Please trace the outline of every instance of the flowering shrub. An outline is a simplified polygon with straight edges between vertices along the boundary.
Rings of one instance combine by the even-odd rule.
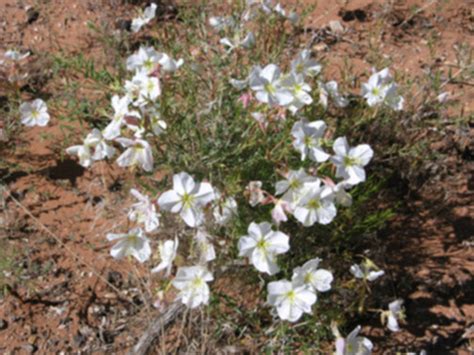
[[[216,271],[242,264],[254,273],[260,273],[266,285],[266,303],[274,321],[298,322],[304,317],[318,317],[314,310],[320,299],[338,297],[331,292],[344,287],[338,278],[341,274],[331,255],[323,262],[320,250],[314,247],[315,240],[330,243],[341,237],[352,215],[360,213],[364,200],[359,198],[371,174],[366,169],[376,154],[368,144],[359,144],[358,137],[347,139],[351,132],[340,127],[337,120],[344,119],[356,107],[390,113],[403,109],[404,101],[388,68],[375,73],[358,90],[360,95],[345,93],[335,80],[325,81],[324,67],[307,48],[282,47],[285,38],[274,38],[272,47],[260,39],[273,26],[297,26],[298,15],[271,1],[248,1],[235,7],[237,12],[227,17],[209,16],[197,26],[202,32],[178,45],[175,38],[167,38],[174,46],[161,41],[162,49],[144,43],[122,60],[128,76],[116,79],[121,85],[112,89],[107,120],[90,130],[82,141],[65,149],[86,169],[98,161],[105,160],[131,171],[148,183],[129,190],[134,200],[127,216],[133,228],[125,234],[107,234],[106,239],[114,243],[110,252],[112,258],[121,259],[130,256],[149,267],[152,274],[160,273],[164,284],[174,286],[177,300],[190,308],[205,307],[213,299],[212,282],[220,276]],[[373,343],[359,335],[359,326],[345,339],[335,330],[337,354],[370,353]],[[46,104],[40,98],[20,105],[21,121],[26,126],[45,126],[49,120]],[[368,284],[383,276],[384,272],[367,259],[360,265],[355,264],[345,272],[361,282],[364,302]],[[395,300],[386,311],[380,311],[390,330],[395,331],[402,316],[401,303]],[[157,6],[151,3],[132,23],[132,32],[138,33],[152,22]],[[171,226],[180,232],[175,239],[161,240],[160,231]],[[163,183],[156,183],[151,178],[158,170],[170,173]],[[160,260],[158,265],[151,265],[153,250],[157,250]],[[17,61],[24,57],[18,54],[5,57]],[[185,265],[174,266],[178,254]],[[207,63],[199,62],[202,57],[207,57]],[[332,319],[325,318],[327,328]]]

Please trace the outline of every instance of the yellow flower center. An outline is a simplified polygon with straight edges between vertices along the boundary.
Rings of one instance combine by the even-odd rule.
[[[267,248],[268,244],[264,239],[262,239],[258,241],[256,247],[259,249],[265,250]]]
[[[197,277],[193,279],[192,284],[192,288],[198,288],[202,287],[203,283],[204,285],[204,281],[201,277]]]
[[[315,210],[320,208],[321,206],[319,199],[312,199],[307,203],[307,207],[310,209],[314,209]]]
[[[290,188],[294,189],[298,189],[301,185],[300,181],[299,181],[296,179],[295,179],[291,181],[289,185],[290,187]]]
[[[274,87],[271,83],[267,84],[265,86],[265,91],[266,91],[271,94],[274,94],[276,91]]]
[[[315,146],[315,142],[314,139],[310,136],[305,136],[304,140],[304,144],[309,147],[313,146],[314,144]]]
[[[183,196],[182,197],[182,202],[185,208],[189,208],[191,207],[195,197],[194,196],[194,195],[189,194],[185,192]]]
[[[304,278],[304,283],[312,283],[313,279],[313,274],[309,272],[307,273],[306,274]]]
[[[148,70],[149,70],[153,69],[153,64],[154,64],[151,59],[147,59],[144,63],[144,67]]]
[[[296,298],[296,294],[295,294],[294,290],[291,290],[287,292],[286,296],[290,302],[294,302],[295,298]]]
[[[154,85],[153,81],[149,80],[147,84],[147,91],[150,92],[154,89]]]
[[[350,166],[357,165],[358,163],[358,159],[349,156],[345,156],[343,160],[344,165],[348,167]]]

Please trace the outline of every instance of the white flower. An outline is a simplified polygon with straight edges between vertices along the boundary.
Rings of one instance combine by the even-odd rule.
[[[305,172],[303,168],[298,169],[300,170],[290,170],[287,174],[286,180],[281,180],[276,183],[276,195],[284,194],[282,198],[290,203],[295,203],[299,199],[301,190],[306,183],[310,183],[314,182],[318,179],[309,175]]]
[[[338,83],[335,81],[330,81],[326,83],[320,82],[318,83],[319,87],[319,94],[320,98],[319,101],[324,108],[327,108],[328,104],[328,99],[329,97],[333,100],[336,107],[343,108],[347,106],[350,102],[346,98],[339,93],[338,88]]]
[[[295,322],[305,313],[311,314],[311,307],[316,302],[317,298],[316,294],[305,285],[298,285],[292,282],[285,280],[270,282],[267,287],[268,295],[267,302],[275,307],[279,317],[283,320],[287,320],[291,322]]]
[[[168,72],[174,72],[184,63],[183,59],[175,60],[171,58],[168,54],[164,53],[157,52],[153,47],[140,47],[138,51],[132,55],[128,57],[127,62],[127,70],[131,71],[142,72],[148,75],[152,74],[160,65],[161,69]]]
[[[224,17],[214,16],[209,18],[209,23],[215,30],[220,31],[235,26],[235,22],[233,18],[231,17]]]
[[[293,147],[301,153],[301,160],[305,160],[307,155],[312,160],[318,162],[324,162],[331,156],[322,150],[321,144],[327,126],[324,122],[320,120],[312,122],[302,119],[293,125],[291,133],[294,138]]]
[[[209,242],[210,237],[208,233],[204,231],[199,229],[196,234],[194,238],[196,242],[198,249],[201,263],[205,263],[214,260],[216,257],[216,255],[214,247],[210,241]]]
[[[248,78],[247,78],[243,80],[239,80],[231,78],[229,81],[229,82],[234,88],[238,90],[242,90],[248,86],[248,82],[249,82]]]
[[[219,198],[213,210],[213,214],[216,224],[223,226],[229,223],[237,214],[237,202],[233,197],[229,197],[222,201]]]
[[[134,100],[134,105],[139,106],[145,105],[150,102],[154,102],[161,94],[161,88],[160,83],[158,78],[148,76],[146,72],[142,70],[135,74],[131,81],[126,81],[124,86],[128,97]]]
[[[162,120],[160,114],[155,107],[143,106],[139,108],[141,112],[141,117],[146,117],[149,125],[148,127],[153,134],[148,133],[147,136],[152,135],[158,136],[164,132],[167,128],[166,121]],[[136,123],[126,122],[128,128],[135,132],[134,134],[135,138],[142,138],[145,134],[145,128],[143,125],[143,121],[140,117],[140,119],[135,119]],[[126,118],[136,118],[132,116]]]
[[[174,72],[178,69],[184,64],[184,60],[183,59],[175,60],[165,53],[161,53],[161,58],[159,62],[160,66],[161,64],[161,69],[167,72]]]
[[[253,82],[257,80],[259,75],[262,70],[263,69],[259,66],[253,66],[249,74],[246,79],[240,80],[230,78],[230,83],[234,88],[238,90],[242,90],[248,87],[251,81]]]
[[[182,172],[173,176],[173,189],[167,191],[160,196],[158,200],[158,203],[162,209],[180,214],[186,224],[191,227],[196,227],[202,224],[204,220],[204,215],[202,209],[205,205],[215,199],[215,193],[210,183],[202,183],[196,184],[191,176],[184,172]]]
[[[331,157],[331,161],[336,165],[336,176],[345,179],[345,182],[351,185],[355,185],[366,180],[366,176],[364,168],[370,161],[373,156],[373,151],[368,144],[359,145],[353,148],[349,147],[348,143],[345,137],[338,137],[333,144],[333,149],[336,154]]]
[[[16,50],[7,50],[4,54],[4,58],[5,58],[12,61],[20,61],[27,58],[30,54],[30,52],[28,52],[22,53]]]
[[[256,99],[262,103],[266,103],[272,106],[276,105],[285,106],[289,104],[293,101],[293,96],[289,90],[281,85],[280,74],[280,69],[274,64],[269,64],[258,73],[250,78],[249,84],[251,89],[256,92]]]
[[[138,51],[133,54],[127,58],[126,65],[127,70],[132,71],[140,71],[144,70],[147,74],[151,74],[156,68],[159,63],[160,59],[162,58],[162,54],[157,52],[153,47],[145,47],[141,46]]]
[[[336,184],[335,184],[333,180],[327,177],[323,181],[325,185],[332,190],[336,204],[339,204],[345,207],[350,207],[352,204],[352,196],[345,190],[353,187],[345,181],[342,181]]]
[[[334,186],[332,188],[334,194],[335,202],[345,207],[350,207],[352,204],[352,196],[345,190],[351,186],[343,181],[341,182],[340,182]]]
[[[298,22],[299,16],[294,12],[290,12],[287,16],[286,11],[285,11],[280,3],[278,3],[273,9],[273,11],[282,17],[288,19],[292,24],[296,24],[297,20]]]
[[[130,192],[138,201],[132,205],[130,210],[128,216],[131,221],[136,221],[137,223],[144,224],[145,231],[149,233],[155,231],[159,226],[159,214],[157,213],[155,205],[151,202],[148,196],[142,194],[135,189],[131,189]]]
[[[259,124],[259,126],[264,128],[265,130],[268,126],[269,122],[267,116],[260,112],[252,112],[250,114],[255,121]]]
[[[143,26],[147,24],[155,17],[157,6],[154,2],[144,9],[143,14],[142,14],[138,17],[133,19],[132,21],[131,28],[134,33],[138,32]]]
[[[318,269],[319,263],[322,259],[316,258],[306,262],[302,267],[298,267],[294,269],[292,278],[292,282],[296,284],[305,284],[310,286],[314,291],[325,292],[331,289],[331,284],[333,280],[333,276],[331,272],[325,269]]]
[[[160,119],[160,116],[156,114],[157,115],[154,115],[150,116],[150,124],[152,132],[156,135],[160,135],[161,134],[167,129],[167,125],[165,121]]]
[[[110,140],[117,138],[121,135],[121,130],[122,126],[126,124],[126,117],[132,117],[135,119],[140,120],[141,118],[140,114],[136,111],[129,111],[129,107],[131,100],[128,96],[120,97],[118,95],[114,95],[111,100],[111,104],[114,110],[114,114],[110,123],[105,128],[102,133],[104,138]]]
[[[320,73],[323,66],[315,60],[311,58],[311,52],[306,49],[299,53],[297,57],[291,62],[291,71],[296,74],[306,76],[314,76]]]
[[[84,167],[86,168],[91,166],[92,164],[92,156],[91,147],[87,145],[76,145],[70,147],[66,149],[66,152],[71,155],[77,155],[79,159],[79,164]]]
[[[441,104],[442,104],[446,103],[449,99],[450,97],[450,93],[448,92],[441,92],[436,98],[437,101]]]
[[[276,199],[274,207],[271,212],[272,219],[277,226],[282,222],[287,222],[288,218],[285,213],[292,213],[292,211],[291,206],[289,202],[282,199]]]
[[[246,36],[242,39],[241,40],[240,33],[237,32],[233,39],[232,40],[226,37],[227,38],[222,38],[219,42],[223,45],[227,47],[228,47],[228,52],[229,52],[237,48],[242,47],[248,49],[254,46],[255,44],[255,37],[253,33],[252,32],[248,32]]]
[[[264,200],[264,196],[263,192],[261,188],[262,186],[262,182],[260,181],[250,181],[246,188],[246,191],[249,195],[249,202],[252,207],[254,207]]]
[[[19,109],[21,114],[21,122],[25,125],[30,127],[34,126],[38,126],[42,127],[46,126],[50,119],[50,115],[48,113],[46,103],[40,99],[36,99],[31,102],[25,102],[21,104]]]
[[[324,225],[331,223],[337,213],[336,208],[333,202],[334,197],[330,188],[321,185],[321,181],[317,179],[314,183],[306,184],[301,193],[301,198],[296,203],[294,210],[294,217],[305,226],[311,226],[316,222]]]
[[[141,263],[142,263],[149,259],[151,254],[151,250],[148,238],[144,234],[141,228],[134,228],[126,234],[107,234],[107,239],[110,241],[118,241],[112,248],[110,253],[113,257],[117,259],[121,259],[127,256],[132,256],[136,259]]]
[[[392,83],[387,86],[387,87],[385,91],[385,98],[384,102],[387,106],[396,111],[400,111],[403,110],[404,103],[404,99],[402,96],[398,95],[398,86],[396,83]]]
[[[183,304],[190,308],[195,308],[202,304],[207,304],[209,300],[210,292],[207,282],[213,281],[213,276],[205,267],[199,266],[192,266],[190,267],[183,267],[179,268],[176,277],[172,282],[173,286],[180,291],[177,298],[181,300]]]
[[[142,139],[137,139],[133,140],[126,138],[118,138],[115,140],[123,146],[127,148],[117,160],[117,164],[121,167],[135,166],[138,165],[145,171],[150,172],[153,170],[153,160],[152,149],[148,142]]]
[[[382,70],[373,74],[367,83],[362,84],[362,96],[367,100],[367,104],[371,107],[378,106],[382,104],[388,106],[397,111],[403,109],[404,99],[396,93],[398,88],[389,72],[388,67]]]
[[[107,144],[103,137],[101,132],[97,129],[93,129],[86,137],[84,140],[83,145],[78,145],[67,148],[66,151],[68,154],[75,155],[79,156],[79,163],[84,167],[88,167],[92,164],[92,160],[101,160],[107,158],[111,158],[115,153],[115,149]],[[92,156],[91,148],[94,148],[94,153]]]
[[[161,261],[160,264],[151,270],[152,273],[157,273],[161,271],[166,269],[166,273],[167,277],[170,274],[173,262],[176,257],[179,244],[177,237],[175,240],[167,240],[164,242],[160,241],[158,247],[159,252]]]
[[[270,14],[272,12],[273,0],[247,0],[246,3],[246,4],[248,8],[254,5],[258,5],[262,11],[266,13],[266,14]]]
[[[387,317],[387,326],[392,332],[396,332],[400,331],[400,328],[398,322],[399,319],[402,320],[405,318],[404,311],[402,307],[404,300],[398,299],[389,304],[389,310],[382,312],[382,323]]]
[[[278,3],[274,8],[274,12],[275,12],[283,17],[286,17],[286,12],[280,3]]]
[[[373,345],[369,339],[365,337],[358,336],[361,329],[358,325],[345,339],[339,336],[337,337],[336,344],[336,351],[335,355],[369,355],[372,353]]]
[[[111,158],[114,156],[116,149],[108,145],[102,134],[99,130],[94,128],[86,137],[83,144],[94,148],[94,154],[92,157],[93,160],[102,160],[106,158]]]
[[[350,267],[350,271],[354,276],[354,277],[370,281],[374,281],[385,274],[383,270],[379,270],[377,266],[373,262],[368,259],[366,259],[363,263],[359,265],[355,264]]]
[[[276,255],[284,253],[289,250],[289,237],[285,234],[281,232],[271,230],[271,223],[265,222],[258,224],[252,222],[248,228],[248,235],[241,237],[238,244],[239,252],[239,256],[243,256],[248,257],[250,261],[258,271],[272,275],[278,272],[279,268],[276,262]]]
[[[310,86],[304,82],[304,76],[301,74],[289,73],[282,82],[282,85],[287,88],[288,88],[293,96],[293,100],[289,103],[288,107],[293,114],[306,105],[310,105],[313,101],[313,100],[310,94],[311,90]]]

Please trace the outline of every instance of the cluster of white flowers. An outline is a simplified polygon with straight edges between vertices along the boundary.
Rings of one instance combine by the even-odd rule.
[[[271,200],[275,206],[272,212],[273,219],[276,224],[287,221],[287,213],[292,215],[305,226],[311,226],[316,223],[323,224],[330,224],[337,214],[336,203],[346,207],[351,205],[352,198],[347,191],[353,186],[365,181],[366,177],[364,168],[372,158],[373,152],[369,145],[365,144],[350,148],[345,137],[336,138],[333,145],[334,155],[332,156],[323,150],[322,141],[326,126],[323,121],[308,122],[304,119],[295,123],[292,130],[292,134],[294,138],[293,145],[301,153],[302,161],[308,157],[315,162],[324,162],[329,161],[334,164],[337,178],[343,178],[336,184],[330,177],[322,178],[310,175],[302,168],[298,170],[289,170],[285,175],[285,180],[277,181],[275,194],[280,198],[271,196]],[[253,196],[259,193],[262,197],[250,201],[254,206],[263,201],[263,191],[259,188],[254,190]]]
[[[316,89],[319,104],[326,109],[330,103],[340,109],[350,104],[347,97],[341,94],[336,81],[323,82],[321,78],[322,65],[312,58],[309,50],[304,49],[292,60],[288,72],[284,73],[278,65],[253,66],[248,77],[242,80],[230,79],[231,86],[239,90],[247,90],[240,99],[246,108],[253,102],[251,115],[263,128],[268,126],[266,118],[274,109],[277,117],[285,117],[288,111],[295,119],[291,131],[292,143],[307,168],[307,161],[315,166],[306,169],[302,167],[282,173],[284,179],[276,182],[274,195],[262,189],[262,181],[250,181],[245,193],[252,207],[272,202],[271,218],[273,222],[250,222],[246,235],[240,237],[238,244],[239,257],[246,257],[257,271],[272,276],[279,273],[278,256],[290,251],[290,237],[278,228],[292,216],[306,228],[317,224],[328,225],[336,217],[339,206],[347,207],[353,204],[349,189],[367,180],[365,168],[375,154],[369,145],[363,143],[352,148],[344,136],[332,140],[327,134],[327,124],[321,120],[309,120],[301,115],[303,108],[314,103],[312,83]],[[237,203],[235,197],[223,195],[208,182],[197,182],[188,172],[173,174],[172,187],[154,199],[135,189],[129,191],[136,200],[128,211],[128,218],[136,226],[125,234],[107,234],[107,240],[116,242],[110,252],[113,257],[119,259],[129,256],[144,264],[152,255],[151,243],[146,234],[158,232],[161,213],[168,212],[179,215],[187,228],[193,228],[192,243],[180,243],[179,238],[158,241],[159,264],[150,269],[152,273],[164,272],[167,278],[173,274],[173,264],[178,255],[180,246],[191,244],[189,258],[190,266],[178,267],[171,283],[178,290],[177,299],[191,309],[208,303],[211,292],[208,283],[215,279],[209,264],[217,258],[209,225],[209,215],[214,217],[214,226],[219,228],[228,224],[237,214]],[[167,126],[160,116],[161,81],[164,72],[173,73],[183,65],[183,59],[177,60],[150,47],[142,47],[128,58],[125,67],[134,75],[124,83],[123,95],[112,96],[111,103],[114,112],[109,123],[102,131],[95,129],[87,135],[82,144],[68,148],[67,152],[78,156],[81,165],[88,168],[94,161],[113,158],[117,150],[113,145],[120,145],[125,149],[116,161],[120,167],[140,167],[147,172],[153,171],[153,154],[149,138],[158,136],[166,130]],[[322,259],[314,258],[293,270],[291,280],[283,279],[267,283],[267,301],[280,319],[296,323],[305,313],[310,314],[319,294],[331,290],[334,277],[331,271],[319,267]],[[298,18],[294,13],[287,14],[280,4],[274,4],[272,0],[248,0],[246,9],[238,21],[233,17],[210,17],[209,24],[221,34],[230,35],[219,40],[230,51],[240,47],[249,48],[255,45],[255,35],[242,26],[259,11],[284,17],[293,22]],[[362,95],[370,106],[384,105],[396,110],[402,110],[403,98],[397,94],[397,87],[387,68],[371,76],[367,84],[363,84]],[[370,354],[373,346],[369,339],[358,336],[361,327],[357,327],[346,339],[337,334],[337,354]],[[356,278],[371,282],[385,274],[367,259],[360,265],[353,265],[349,270]],[[389,304],[389,311],[382,311],[382,319],[393,332],[399,329],[397,319],[404,317],[399,300]],[[151,4],[140,17],[133,20],[132,28],[135,33],[155,16],[156,4]],[[320,166],[334,172],[333,177],[319,175]]]
[[[367,104],[371,107],[383,105],[391,108],[394,110],[399,111],[403,109],[404,100],[403,97],[398,94],[398,85],[393,81],[393,77],[391,76],[388,67],[378,72],[374,72],[367,83],[362,84],[362,96],[367,100]]]
[[[282,319],[294,322],[298,320],[304,313],[311,313],[311,307],[317,300],[316,292],[324,292],[330,290],[333,279],[332,273],[324,269],[318,269],[320,259],[316,258],[307,262],[301,267],[295,268],[291,282],[286,280],[275,281],[268,284],[268,303],[276,308],[278,316]],[[239,256],[247,257],[249,260],[258,271],[272,275],[277,274],[280,270],[276,262],[276,255],[285,253],[290,249],[289,240],[289,236],[279,231],[273,231],[270,223],[266,222],[258,223],[252,222],[248,228],[248,235],[241,237],[238,244],[239,252]]]
[[[114,95],[111,100],[111,105],[114,111],[109,124],[101,131],[94,129],[85,139],[81,145],[72,146],[66,150],[69,154],[78,155],[81,166],[88,167],[95,161],[113,157],[117,150],[110,145],[114,142],[126,149],[117,159],[117,164],[122,167],[141,167],[144,171],[151,172],[153,168],[153,158],[152,145],[147,141],[148,137],[156,137],[163,133],[167,127],[166,122],[160,118],[159,108],[160,104],[158,100],[161,94],[160,73],[165,72],[175,72],[183,63],[183,59],[175,60],[165,53],[157,52],[153,47],[140,47],[138,51],[130,56],[127,60],[127,69],[135,73],[133,77],[125,82],[124,88],[125,96]],[[124,129],[128,129],[128,136]]]
[[[50,119],[46,102],[38,98],[31,101],[21,103],[19,107],[20,119],[22,124],[28,127],[35,127],[33,126],[45,127],[48,123]],[[17,50],[7,50],[3,55],[4,59],[0,60],[0,66],[6,66],[7,77],[9,82],[15,83],[28,77],[28,73],[20,71],[20,63],[30,56],[30,52],[25,52],[23,53]]]
[[[298,14],[292,10],[289,14],[280,3],[276,3],[272,0],[247,0],[246,3],[247,7],[242,17],[245,20],[249,20],[255,16],[257,11],[259,10],[268,15],[273,13],[285,19],[288,19],[292,24],[296,24],[299,18]]]
[[[373,343],[367,338],[359,335],[362,326],[357,326],[346,338],[342,337],[336,325],[332,323],[332,329],[333,333],[336,338],[335,346],[336,348],[335,355],[371,355],[373,348]],[[400,331],[398,321],[405,319],[404,310],[402,306],[403,300],[398,299],[392,302],[388,306],[388,310],[381,312],[382,323],[387,323],[387,326],[390,331],[395,332]],[[420,354],[425,354],[425,351],[421,351]]]
[[[137,201],[129,208],[128,219],[138,225],[126,234],[108,234],[106,238],[110,241],[118,240],[111,250],[111,254],[114,258],[121,259],[127,256],[132,256],[142,264],[151,257],[151,249],[149,241],[145,234],[156,232],[160,225],[158,207],[163,211],[179,214],[187,226],[195,229],[195,234],[193,240],[197,265],[179,268],[172,284],[180,291],[177,298],[191,308],[208,303],[210,292],[207,282],[212,281],[213,277],[206,264],[216,259],[216,255],[211,236],[203,226],[205,219],[205,211],[210,205],[217,226],[226,225],[237,213],[237,203],[233,197],[221,198],[221,194],[217,191],[207,182],[196,183],[189,174],[182,172],[173,176],[173,188],[161,194],[155,202],[146,195],[135,189],[131,189],[130,193]],[[168,277],[171,273],[173,263],[178,253],[179,241],[177,237],[173,240],[159,241],[158,248],[160,263],[150,270],[153,274],[165,270]]]
[[[318,76],[322,69],[322,65],[312,58],[309,50],[305,49],[300,52],[291,62],[289,73],[282,73],[281,69],[275,64],[269,64],[263,68],[259,66],[253,66],[248,77],[242,80],[231,79],[230,82],[233,87],[239,90],[249,88],[250,90],[248,101],[252,99],[254,94],[258,103],[274,107],[287,109],[294,115],[305,106],[313,103],[312,89],[308,81]],[[341,108],[348,105],[348,100],[338,92],[338,84],[334,81],[324,83],[318,79],[317,82],[319,94],[319,102],[323,107],[327,108],[328,104],[328,99],[331,98],[336,106]],[[261,113],[258,111],[251,115],[260,117]]]
[[[316,77],[320,105],[327,109],[330,98],[336,108],[343,108],[349,105],[349,100],[339,92],[337,81],[324,82],[319,77],[322,67],[317,61],[311,58],[310,50],[303,50],[293,59],[288,73],[282,73],[281,69],[275,64],[269,64],[263,68],[259,66],[253,66],[248,77],[242,80],[231,79],[230,82],[233,87],[239,90],[250,88],[251,92],[243,95],[245,108],[252,99],[254,94],[257,102],[274,107],[281,107],[295,114],[305,106],[313,103],[312,88],[307,80]],[[388,67],[373,74],[367,83],[362,84],[362,97],[366,99],[370,107],[383,105],[398,111],[403,110],[404,98],[398,94],[398,87],[389,72]],[[262,119],[262,115],[259,111],[250,113],[256,120]]]
[[[222,37],[219,41],[219,43],[226,47],[228,53],[229,53],[238,48],[251,49],[255,44],[255,37],[252,31],[245,31],[245,28],[243,26],[243,21],[238,23],[231,17],[209,17],[209,24],[217,31],[221,33],[228,32],[230,35],[230,37]]]
[[[317,300],[317,292],[325,292],[330,290],[333,279],[332,273],[327,270],[318,268],[320,261],[318,257],[305,263],[302,267],[298,267],[294,269],[291,281],[285,280],[270,282],[267,287],[268,295],[267,302],[271,305],[275,307],[278,315],[282,320],[287,320],[291,322],[296,322],[305,313],[311,314],[311,307]]]
[[[266,14],[270,14],[274,13],[282,18],[288,19],[291,23],[295,24],[298,20],[298,16],[294,11],[287,15],[287,14],[280,3],[274,4],[272,0],[247,0],[246,7],[237,22],[234,17],[228,16],[213,16],[209,18],[209,24],[217,31],[223,35],[227,34],[227,36],[221,38],[219,43],[226,47],[228,53],[229,53],[238,48],[250,49],[255,46],[255,42],[256,42],[254,33],[245,29],[245,23],[255,17],[257,11],[261,10]]]

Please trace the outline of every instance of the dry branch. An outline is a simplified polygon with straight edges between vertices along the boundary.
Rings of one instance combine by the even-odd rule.
[[[156,341],[163,329],[175,319],[179,315],[185,310],[185,306],[180,302],[175,302],[164,312],[159,315],[154,319],[145,332],[140,338],[137,344],[129,351],[129,355],[145,355],[148,351],[152,344]]]

